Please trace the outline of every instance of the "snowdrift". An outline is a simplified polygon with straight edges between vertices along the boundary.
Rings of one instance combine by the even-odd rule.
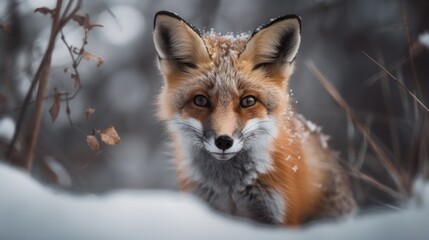
[[[86,195],[82,196],[77,196],[55,190],[40,184],[25,173],[0,163],[0,239],[6,240],[21,239],[44,240],[89,239],[93,240],[124,239],[130,240],[135,239],[266,239],[392,239],[429,239],[429,184],[424,185],[422,189],[424,202],[421,207],[412,206],[405,210],[369,214],[337,222],[318,223],[300,229],[282,228],[257,225],[243,220],[233,219],[216,213],[207,208],[204,204],[192,196],[181,193],[165,191],[120,191],[101,196]]]

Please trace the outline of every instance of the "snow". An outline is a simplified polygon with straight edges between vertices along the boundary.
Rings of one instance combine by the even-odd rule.
[[[298,170],[298,166],[296,165],[295,164],[292,168],[292,169],[295,174]]]
[[[72,180],[72,179],[65,167],[52,157],[51,156],[47,156],[46,158],[45,156],[45,163],[56,177],[57,178],[56,180],[60,186],[69,187],[71,187],[73,183]]]
[[[328,147],[328,142],[330,138],[330,136],[324,134],[320,134],[320,136],[319,136],[321,144],[324,149],[327,149]]]
[[[15,128],[15,123],[12,118],[8,117],[7,117],[0,119],[0,138],[10,141],[12,138],[14,134]]]
[[[429,32],[423,32],[425,33],[420,34],[418,38],[418,41],[427,48],[429,49]]]
[[[89,239],[93,240],[124,239],[130,240],[135,239],[257,239],[401,239],[425,239],[429,233],[427,226],[429,219],[429,184],[426,182],[423,188],[424,198],[423,208],[411,207],[407,210],[385,213],[376,213],[336,222],[319,223],[299,229],[283,228],[276,228],[256,225],[243,220],[232,219],[215,213],[194,197],[181,193],[165,191],[134,191],[126,190],[115,192],[102,196],[96,196],[90,195],[78,196],[52,189],[42,185],[34,180],[25,173],[0,163],[0,239],[41,239],[45,240],[54,239]]]
[[[321,132],[319,131],[320,127],[319,127],[315,124],[309,120],[305,120],[307,121],[305,122],[310,132],[317,132],[315,131]]]

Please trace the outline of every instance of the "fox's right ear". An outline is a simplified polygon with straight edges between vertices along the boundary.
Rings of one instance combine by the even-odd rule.
[[[245,48],[241,54],[240,59],[248,62],[253,66],[253,70],[261,69],[270,74],[280,73],[286,77],[288,77],[292,73],[294,60],[299,48],[301,36],[300,32],[301,28],[301,18],[295,15],[285,15],[287,16],[280,17],[261,27],[256,30],[248,41]]]
[[[204,42],[198,30],[193,27],[180,17],[173,13],[165,11],[159,11],[154,18],[154,23],[153,38],[156,50],[158,55],[161,71],[165,74],[173,70],[186,72],[199,66],[197,65],[211,60]]]

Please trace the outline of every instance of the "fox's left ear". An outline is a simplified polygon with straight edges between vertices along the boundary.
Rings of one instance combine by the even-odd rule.
[[[301,37],[300,35],[301,21],[300,17],[293,15],[286,15],[272,21],[268,24],[257,29],[252,35],[243,51],[240,55],[240,60],[249,61],[252,65],[254,70],[262,68],[268,71],[280,71],[280,73],[288,69],[288,65],[292,64],[298,51],[300,43]]]
[[[207,49],[199,31],[177,15],[173,13],[165,11],[160,11],[155,15],[154,22],[153,38],[159,59],[161,71],[164,73],[171,71],[173,69],[181,73],[185,73],[197,68],[200,65],[210,61]]]

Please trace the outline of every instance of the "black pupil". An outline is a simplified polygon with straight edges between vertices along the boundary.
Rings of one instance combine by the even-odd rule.
[[[249,97],[245,97],[242,101],[241,105],[243,106],[241,107],[249,107],[255,104],[255,100],[256,101],[254,97],[250,96]]]
[[[199,95],[195,97],[194,101],[196,105],[204,107],[205,106],[207,106],[208,102],[207,98],[201,95]]]

